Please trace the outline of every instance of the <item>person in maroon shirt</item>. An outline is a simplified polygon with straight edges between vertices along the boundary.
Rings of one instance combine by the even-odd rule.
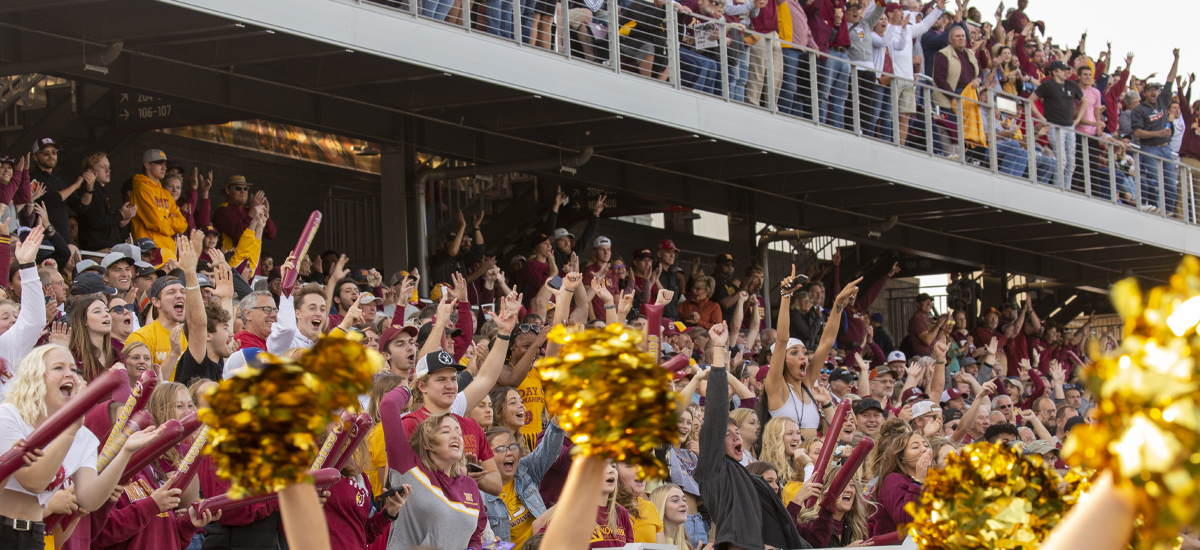
[[[1177,91],[1181,113],[1185,123],[1185,129],[1180,148],[1178,152],[1182,162],[1191,168],[1193,186],[1200,182],[1200,124],[1197,120],[1197,111],[1200,111],[1200,101],[1192,102],[1192,86],[1195,77],[1193,73],[1189,79],[1187,92],[1185,94],[1182,77],[1177,77]]]
[[[523,305],[529,308],[530,302],[550,277],[558,272],[558,268],[555,264],[553,253],[553,246],[551,236],[545,233],[537,233],[530,240],[530,245],[534,251],[525,266],[517,276],[517,280],[523,294]]]
[[[944,314],[935,319],[930,316],[933,310],[933,298],[924,292],[916,297],[916,309],[908,324],[908,335],[913,352],[913,356],[920,356],[931,355],[934,343],[941,335],[947,323],[948,315]]]
[[[819,93],[822,100],[820,104],[820,121],[845,130],[845,105],[850,91],[849,37],[844,16],[846,5],[845,0],[815,0],[805,7],[814,40],[823,53],[829,56],[820,58],[821,67],[819,85]]]
[[[611,268],[611,239],[600,235],[593,242],[591,254],[592,259],[584,271],[582,281],[584,288],[591,289],[592,279],[601,278],[604,286],[612,297],[619,297],[618,276]],[[591,301],[592,314],[597,319],[606,319],[604,298],[589,290],[593,297]]]
[[[783,79],[783,61],[782,48],[778,39],[778,14],[775,0],[753,0],[754,7],[758,10],[758,14],[751,18],[750,30],[766,36],[761,37],[750,46],[748,76],[745,91],[745,101],[752,105],[767,107],[769,103],[769,94],[778,93]],[[775,90],[766,90],[767,57],[770,57],[773,71]]]
[[[251,207],[260,206],[266,207],[268,219],[262,234],[264,240],[275,238],[276,228],[269,216],[269,203],[261,190],[251,199],[249,193],[251,184],[247,182],[244,176],[236,175],[228,177],[224,191],[228,201],[217,207],[213,213],[212,225],[223,234],[222,247],[226,250],[234,250],[242,234],[250,225],[252,220]]]
[[[1019,365],[1022,360],[1030,358],[1028,336],[1039,333],[1041,329],[1041,324],[1032,310],[1031,302],[1027,300],[1013,323],[1004,328],[1005,334],[1008,338],[1007,344],[1004,349],[1007,363],[1006,376],[1020,376]]]
[[[1000,314],[998,310],[994,308],[989,308],[985,313],[981,323],[976,327],[971,336],[977,351],[987,346],[992,339],[996,339],[998,348],[1003,348],[1007,343],[1007,338],[999,326]]]
[[[901,270],[897,261],[892,267],[887,274],[880,277],[868,289],[866,293],[860,293],[855,300],[847,306],[841,318],[835,321],[841,323],[837,343],[839,348],[845,350],[848,355],[852,353],[861,354],[860,347],[869,324],[870,308],[891,278]],[[840,273],[840,265],[841,257],[840,252],[835,253],[832,259],[834,265],[833,274],[834,279],[832,292],[836,295],[841,292]],[[881,363],[883,358],[879,356]]]
[[[326,518],[330,535],[331,550],[364,550],[388,529],[390,522],[395,521],[411,489],[411,485],[401,485],[398,490],[386,492],[381,509],[372,516],[372,503],[371,486],[363,472],[371,463],[365,437],[354,451],[353,456],[343,469],[341,479],[327,490],[330,494],[322,508]]]

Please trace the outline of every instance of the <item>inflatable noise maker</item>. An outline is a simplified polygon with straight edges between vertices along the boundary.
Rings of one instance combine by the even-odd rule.
[[[341,468],[353,453],[349,451],[369,433],[370,421],[357,414],[360,406],[357,396],[368,391],[374,374],[382,370],[383,360],[378,351],[366,348],[354,338],[323,336],[313,347],[294,359],[283,359],[263,352],[248,362],[247,366],[207,391],[206,398],[210,406],[199,410],[199,417],[207,427],[208,446],[202,451],[212,457],[219,477],[230,481],[231,486],[226,496],[231,501],[275,493],[292,484],[312,481],[322,466]],[[317,442],[332,421],[339,424],[336,432],[329,435],[324,450]],[[347,411],[344,418],[337,411]]]
[[[0,456],[0,479],[6,479],[25,465],[24,454],[35,449],[42,449],[51,442],[68,427],[86,414],[91,407],[105,400],[127,375],[123,370],[110,370],[94,380],[83,390],[72,398],[62,407],[31,432],[23,445],[15,446]]]
[[[292,253],[295,258],[297,268],[303,257],[307,252],[314,238],[322,218],[320,211],[313,211],[310,216]],[[298,269],[290,269],[282,273],[281,278],[281,289],[285,296],[290,296],[298,276]]]

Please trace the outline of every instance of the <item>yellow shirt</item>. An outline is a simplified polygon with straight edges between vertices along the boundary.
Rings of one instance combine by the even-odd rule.
[[[174,236],[187,231],[188,225],[171,196],[159,183],[141,174],[136,174],[133,179],[131,202],[137,207],[137,213],[131,221],[134,239],[151,238],[160,247],[163,262],[176,259]]]
[[[789,503],[793,501],[803,487],[803,483],[801,482],[792,481],[787,483],[782,490],[782,501],[785,506]]]
[[[378,495],[382,494],[382,486],[383,480],[379,479],[378,470],[387,466],[387,459],[384,436],[381,423],[376,423],[373,427],[368,435],[368,444],[371,465],[366,474],[371,485],[373,495]]]
[[[543,387],[537,374],[531,369],[524,380],[517,388],[526,410],[525,419],[525,424],[520,431],[528,449],[533,450],[536,446],[536,439],[543,430],[542,416],[545,405]]]
[[[656,543],[656,534],[663,531],[663,525],[660,513],[652,502],[643,498],[639,498],[638,503],[638,510],[641,517],[633,521],[633,535],[635,543]]]
[[[149,348],[153,355],[155,364],[160,364],[165,360],[171,349],[170,332],[156,319],[155,321],[130,334],[126,341],[126,346],[133,342],[142,342]],[[187,340],[185,334],[181,334],[181,349],[187,351]],[[163,372],[164,377],[170,379],[167,374]]]
[[[507,508],[510,520],[510,541],[519,549],[532,534],[532,525],[535,518],[530,514],[526,506],[518,497],[515,492],[515,485],[514,480],[509,480],[503,487],[501,497]]]

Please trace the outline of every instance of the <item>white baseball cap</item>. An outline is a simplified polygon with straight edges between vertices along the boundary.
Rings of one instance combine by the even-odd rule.
[[[912,405],[911,411],[914,419],[930,414],[941,414],[941,408],[930,401],[921,401]]]
[[[424,355],[417,363],[414,370],[414,377],[418,378],[434,371],[440,370],[444,368],[453,368],[457,371],[466,370],[465,366],[460,364],[454,360],[453,356],[443,350],[439,350]]]
[[[554,230],[553,237],[555,240],[569,236],[574,238],[574,235],[570,233],[567,229],[563,228],[558,228]]]
[[[594,239],[592,245],[593,247],[606,246],[611,246],[611,240],[608,238],[603,236],[599,236]]]
[[[260,348],[254,347],[252,348],[245,348],[235,352],[225,360],[222,375],[222,379],[230,379],[257,362],[258,355],[264,351]]]
[[[902,362],[906,362],[906,356],[902,351],[898,350],[893,350],[887,357],[887,363],[895,362],[897,361]]]

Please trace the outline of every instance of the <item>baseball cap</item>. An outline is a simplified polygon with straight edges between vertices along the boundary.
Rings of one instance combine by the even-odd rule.
[[[961,419],[963,415],[962,411],[954,408],[947,408],[942,411],[943,417],[943,422],[947,423],[952,421]]]
[[[158,277],[162,277],[166,274],[165,270],[156,267],[148,264],[146,267],[142,267],[138,270],[137,277],[142,277],[147,276],[155,273]]]
[[[898,362],[906,362],[906,356],[901,350],[895,350],[888,354],[887,359],[887,363]]]
[[[853,410],[856,415],[862,414],[867,411],[873,409],[878,410],[886,415],[886,411],[882,407],[878,401],[873,398],[868,397],[860,400],[854,404]]]
[[[896,11],[903,11],[903,6],[898,3],[887,3],[884,10],[884,14],[889,14]]]
[[[1067,420],[1064,426],[1064,433],[1068,433],[1075,427],[1081,424],[1086,424],[1087,422],[1086,418],[1081,415],[1077,415]]]
[[[664,319],[662,322],[663,331],[662,332],[662,336],[672,336],[681,334],[684,332],[685,328],[683,324],[679,322],[674,322]]]
[[[434,319],[421,326],[417,335],[417,341],[423,343],[429,336],[432,330],[436,320],[436,314]],[[450,337],[456,337],[462,334],[461,329],[454,327],[447,327],[446,332]]]
[[[552,238],[551,236],[544,233],[534,233],[530,238],[530,246],[536,247],[538,245]]]
[[[113,247],[113,251],[106,255],[100,262],[99,267],[106,270],[114,263],[124,260],[128,261],[131,265],[140,268],[148,267],[151,265],[132,256],[124,249],[117,250],[117,247]]]
[[[906,404],[917,399],[923,398],[928,400],[928,396],[922,387],[912,387],[903,391],[901,395],[901,402]]]
[[[241,175],[231,175],[226,179],[225,186],[227,187],[233,185],[254,185],[247,181],[245,177]]]
[[[522,255],[515,255],[510,261],[510,265],[514,264],[520,261],[527,261],[526,257]]]
[[[204,227],[203,231],[205,235],[220,235],[219,231],[215,229],[213,225],[209,224]]]
[[[1054,451],[1058,451],[1057,447],[1050,441],[1038,439],[1031,442],[1023,444],[1024,454],[1037,454],[1039,455]]]
[[[592,244],[593,248],[603,246],[611,246],[611,240],[604,236],[599,236],[594,239]]]
[[[555,240],[566,237],[571,236],[569,237],[575,238],[576,237],[567,230],[568,229],[562,228],[558,228],[554,230],[553,236]]]
[[[653,258],[653,253],[647,248],[643,248],[636,250],[633,254],[633,259],[636,260],[646,258]]]
[[[159,248],[153,239],[146,237],[136,239],[135,243],[142,252],[149,252]]]
[[[892,375],[894,379],[898,377],[895,370],[890,368],[886,365],[882,365],[874,369],[871,373],[869,378],[872,380],[881,375]]]
[[[15,168],[17,161],[15,158],[4,155],[0,155],[0,165],[4,164],[8,164]]]
[[[98,293],[113,295],[117,294],[117,289],[106,285],[103,280],[102,276],[94,272],[89,271],[76,275],[69,290],[70,295],[84,295]]]
[[[942,409],[930,401],[921,401],[913,404],[911,411],[914,419],[930,414],[941,414]]]
[[[166,287],[177,284],[183,286],[183,282],[176,278],[160,277],[153,282],[150,288],[149,297],[153,298],[159,296],[160,294]]]
[[[56,149],[61,149],[60,145],[55,141],[51,138],[47,137],[38,139],[34,144],[32,150],[33,153],[37,153],[44,149],[49,147],[53,147]]]
[[[659,247],[659,251],[677,251],[679,250],[671,239],[665,239],[660,242]]]
[[[363,282],[367,281],[368,277],[368,271],[363,268],[356,268],[350,270],[350,277],[356,282]]]
[[[756,374],[755,380],[759,382],[763,381],[766,377],[770,368],[770,365],[762,365]]]
[[[1018,379],[1014,378],[1004,378],[1003,382],[1007,384],[1011,384],[1017,387],[1019,391],[1019,396],[1024,390],[1024,386],[1022,382]]]
[[[378,348],[381,352],[386,351],[388,343],[402,333],[406,333],[415,339],[418,335],[418,329],[410,325],[393,324],[384,329],[378,342]]]
[[[1047,67],[1047,72],[1051,72],[1055,70],[1070,70],[1066,64],[1061,61],[1057,60],[1050,63]]]
[[[962,397],[962,392],[955,388],[950,388],[943,391],[940,400],[941,403],[948,403],[948,402]]]
[[[1148,90],[1152,88],[1161,88],[1162,84],[1158,82],[1147,82],[1144,87],[1144,90]]]
[[[852,383],[856,380],[856,376],[851,372],[844,368],[838,368],[833,370],[829,376],[829,382],[840,381],[847,383]]]
[[[167,162],[167,156],[162,150],[156,149],[151,149],[144,152],[143,157],[143,163]]]
[[[882,324],[884,320],[883,316],[880,312],[872,313],[870,317],[871,321]]]
[[[211,289],[215,289],[215,285],[207,275],[202,273],[197,273],[198,286],[202,288],[206,287]]]
[[[716,264],[731,263],[737,263],[733,255],[728,253],[726,253],[718,256],[715,261]]]
[[[789,338],[786,345],[785,349],[789,349],[796,346],[802,346],[805,344],[802,340],[794,338]],[[769,349],[770,353],[774,353],[775,347],[775,343],[773,343]],[[776,343],[779,341],[777,339]]]
[[[274,267],[268,274],[267,280],[269,282],[281,279],[281,267]]]
[[[419,359],[414,369],[414,377],[418,378],[444,368],[452,368],[458,371],[466,370],[466,366],[460,364],[454,360],[453,356],[443,350],[439,350],[427,354]]]
[[[103,270],[95,261],[88,259],[80,261],[76,265],[76,273],[78,274],[90,270],[94,272],[102,274]]]
[[[978,362],[974,358],[970,357],[965,357],[959,360],[960,368],[965,368],[976,364]]]
[[[368,304],[381,303],[383,302],[382,298],[377,297],[372,294],[373,293],[365,292],[360,294],[360,299],[362,304]]]
[[[225,360],[222,375],[222,379],[229,379],[235,376],[240,372],[248,368],[259,366],[259,355],[265,352],[260,348],[252,347],[250,348],[244,348],[235,352]]]

